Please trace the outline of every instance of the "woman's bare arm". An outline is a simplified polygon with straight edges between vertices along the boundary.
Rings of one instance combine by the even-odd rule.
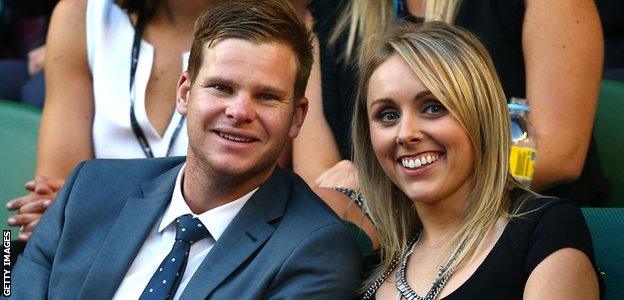
[[[536,131],[538,150],[533,186],[537,190],[542,190],[556,184],[577,179],[582,170],[587,152],[593,124],[603,63],[603,40],[599,16],[593,0],[525,0],[526,10],[524,19],[522,43],[526,67],[526,92],[531,108],[531,121]]]
[[[537,265],[530,275],[527,281],[524,292],[524,299],[598,299],[599,297],[597,276],[588,257],[584,253],[579,250],[571,248],[565,248],[554,252]]]
[[[65,178],[78,162],[93,158],[92,139],[92,124],[94,112],[92,77],[88,66],[85,21],[86,6],[87,0],[63,0],[58,4],[53,13],[48,36],[46,50],[45,76],[46,80],[46,99],[40,126],[36,175],[52,178]]]
[[[337,144],[323,113],[321,80],[320,61],[319,63],[320,52],[318,40],[314,37],[314,61],[311,72],[306,91],[306,97],[309,102],[309,107],[307,116],[297,138],[293,140],[292,150],[293,170],[298,174],[311,186],[315,186],[315,181],[319,176],[339,162],[341,158],[339,153]]]
[[[45,71],[46,87],[46,97],[40,126],[36,170],[36,180],[27,184],[27,189],[31,191],[28,195],[11,201],[7,206],[11,209],[19,209],[19,213],[9,219],[8,224],[16,226],[23,226],[19,239],[27,239],[39,219],[74,166],[81,161],[93,158],[92,139],[92,124],[94,111],[92,81],[87,59],[86,32],[85,26],[86,0],[63,0],[58,3],[52,15],[46,45]]]

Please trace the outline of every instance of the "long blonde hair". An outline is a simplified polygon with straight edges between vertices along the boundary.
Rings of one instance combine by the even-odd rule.
[[[353,58],[353,54],[359,51],[361,43],[368,40],[375,34],[383,31],[394,23],[393,16],[393,7],[392,0],[350,0],[346,7],[338,19],[329,40],[331,45],[335,45],[336,41],[344,37],[343,33],[347,33],[347,37],[346,46],[342,54],[348,61]],[[443,21],[453,25],[461,0],[423,0],[425,5],[425,13],[424,17],[425,21]]]
[[[353,132],[354,157],[361,189],[366,199],[373,221],[377,226],[383,262],[369,282],[390,268],[390,263],[405,252],[409,241],[421,226],[420,220],[411,200],[387,177],[376,158],[371,142],[367,98],[369,79],[377,67],[392,55],[400,55],[422,82],[464,128],[471,141],[475,159],[472,176],[473,188],[467,199],[462,218],[455,233],[448,241],[443,257],[449,258],[456,252],[457,258],[452,265],[453,268],[471,258],[477,248],[484,242],[488,232],[501,216],[509,216],[509,191],[519,185],[509,173],[510,123],[505,96],[492,62],[483,45],[469,31],[434,20],[421,25],[407,24],[397,26],[372,39],[365,49],[360,61],[360,84],[356,100]]]

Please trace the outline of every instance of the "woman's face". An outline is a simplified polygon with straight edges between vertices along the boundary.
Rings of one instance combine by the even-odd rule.
[[[474,165],[474,154],[468,135],[461,125],[429,91],[400,55],[395,54],[382,63],[373,73],[369,82],[367,98],[367,106],[372,146],[380,164],[387,175],[412,201],[428,203],[441,200],[458,198],[464,201],[472,188],[471,175]]]

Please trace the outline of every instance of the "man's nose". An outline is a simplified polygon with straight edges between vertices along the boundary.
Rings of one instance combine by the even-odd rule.
[[[250,123],[254,120],[255,116],[255,110],[253,100],[249,95],[239,95],[231,101],[227,107],[225,113],[228,119],[232,120],[238,124]]]

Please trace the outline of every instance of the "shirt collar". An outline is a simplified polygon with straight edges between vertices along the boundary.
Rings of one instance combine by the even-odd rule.
[[[258,189],[258,187],[240,198],[228,203],[207,211],[199,215],[194,214],[188,206],[182,193],[182,180],[184,175],[185,163],[180,170],[177,176],[171,200],[161,220],[158,231],[160,233],[173,223],[177,218],[183,215],[190,214],[198,218],[207,229],[216,242],[234,218],[246,203]]]

